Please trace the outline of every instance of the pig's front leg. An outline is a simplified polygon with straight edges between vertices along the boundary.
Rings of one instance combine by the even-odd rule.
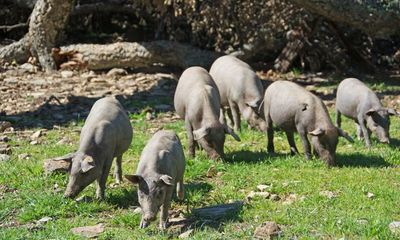
[[[359,115],[358,118],[358,124],[359,124],[363,135],[365,139],[366,146],[369,148],[371,147],[371,143],[369,133],[367,128],[365,124],[364,117],[361,115]]]
[[[189,151],[189,155],[190,157],[194,157],[195,155],[195,146],[193,134],[193,129],[189,121],[189,119],[185,118],[185,126],[188,136]]]
[[[302,129],[303,130],[298,130],[300,137],[300,138],[302,142],[304,151],[305,151],[305,156],[307,160],[311,159],[311,147],[309,141],[307,137],[307,135],[306,131]]]
[[[96,198],[99,200],[104,200],[105,196],[105,191],[107,178],[111,167],[112,159],[112,157],[110,161],[109,158],[107,162],[107,159],[102,170],[102,172],[99,178],[97,179],[96,184]]]
[[[294,137],[294,133],[291,131],[285,131],[286,133],[286,137],[287,135],[288,142],[290,146],[291,155],[294,155],[299,153],[295,143]]]
[[[168,220],[168,211],[170,207],[171,203],[172,194],[173,190],[172,187],[168,187],[167,193],[166,193],[165,197],[164,202],[161,207],[160,219],[160,223],[159,227],[162,229],[166,229],[167,228]]]
[[[357,132],[357,136],[358,140],[362,140],[364,137],[362,130],[359,124],[357,122],[356,124]]]
[[[336,125],[339,129],[341,126],[341,114],[337,108],[336,110]]]

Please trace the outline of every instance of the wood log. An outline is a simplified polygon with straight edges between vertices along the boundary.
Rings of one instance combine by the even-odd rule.
[[[202,50],[189,45],[183,44],[176,42],[160,40],[160,41],[145,42],[141,43],[135,42],[121,42],[103,45],[101,44],[78,44],[61,47],[61,52],[68,52],[70,51],[79,53],[83,55],[82,59],[85,63],[88,69],[95,70],[117,68],[138,68],[149,67],[155,64],[160,63],[169,66],[179,67],[183,69],[192,66],[201,66],[207,68],[209,68],[214,60],[221,55],[212,51]]]

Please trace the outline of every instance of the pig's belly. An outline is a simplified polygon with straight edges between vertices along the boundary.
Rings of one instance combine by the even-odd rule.
[[[270,114],[272,121],[275,126],[284,130],[291,130],[289,131],[295,130],[295,115],[291,113],[291,112],[287,110],[285,112],[285,108],[281,108],[283,109],[278,109],[275,111],[271,111]]]

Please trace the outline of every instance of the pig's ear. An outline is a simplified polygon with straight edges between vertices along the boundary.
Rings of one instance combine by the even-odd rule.
[[[248,102],[247,101],[246,105],[254,109],[257,109],[258,105],[257,103],[259,102],[255,100],[256,101]]]
[[[209,134],[210,128],[206,127],[203,127],[199,129],[193,131],[194,140],[198,141],[199,140]]]
[[[231,128],[225,124],[223,124],[224,131],[225,133],[230,135],[237,141],[241,141],[240,137],[234,132],[232,128]]]
[[[391,108],[388,108],[387,110],[389,115],[400,115],[400,113],[399,113],[395,110]]]
[[[85,173],[92,169],[96,166],[94,160],[91,156],[87,156],[82,160],[81,165],[81,170],[84,174]]]
[[[339,136],[343,137],[347,140],[352,143],[354,143],[354,140],[350,137],[348,133],[344,131],[340,128],[337,128]]]
[[[129,181],[134,184],[139,184],[142,178],[140,175],[124,175],[125,178]]]
[[[376,110],[372,108],[370,109],[366,112],[367,117],[368,116],[372,116],[375,112],[376,114]]]
[[[175,185],[173,183],[173,178],[171,176],[167,175],[162,175],[159,179],[159,181],[167,185],[171,186]]]
[[[162,159],[166,157],[169,152],[168,150],[162,150],[158,153],[159,159]]]
[[[326,133],[325,132],[324,130],[320,128],[316,128],[316,129],[308,133],[313,136],[321,136]]]

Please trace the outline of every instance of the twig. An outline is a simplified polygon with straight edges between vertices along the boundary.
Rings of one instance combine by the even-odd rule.
[[[26,23],[17,23],[19,24],[11,25],[6,25],[0,26],[0,30],[3,30],[7,32],[12,30],[18,28],[28,27],[28,24]]]

